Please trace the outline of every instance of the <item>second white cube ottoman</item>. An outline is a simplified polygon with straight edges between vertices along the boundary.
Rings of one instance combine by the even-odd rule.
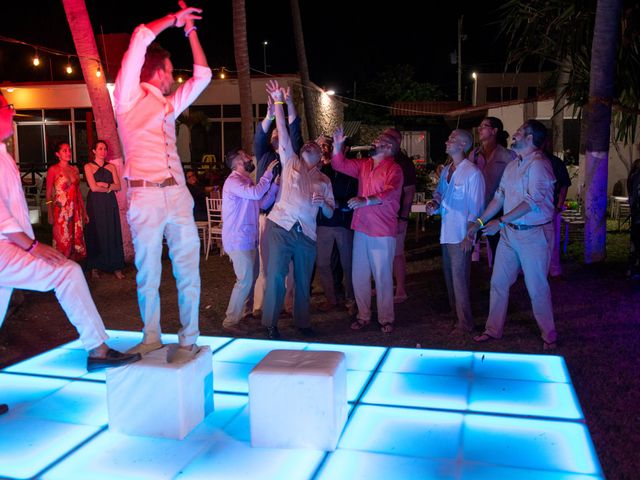
[[[348,410],[346,391],[346,362],[344,353],[332,351],[273,350],[252,371],[249,376],[249,399],[251,443],[254,447],[289,448],[305,448],[329,451],[335,450],[339,438],[346,422]]]
[[[205,345],[191,361],[181,364],[170,364],[166,362],[168,346],[147,354],[138,362],[117,368],[108,369],[106,377],[110,430],[126,434],[178,439],[182,439],[206,417],[213,409],[213,389],[212,354],[209,347]]]

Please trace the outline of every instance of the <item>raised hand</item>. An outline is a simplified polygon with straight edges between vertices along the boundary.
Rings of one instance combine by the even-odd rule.
[[[193,24],[194,20],[200,20],[202,17],[198,14],[202,13],[202,9],[193,7],[188,7],[184,1],[180,0],[177,4],[180,6],[181,10],[175,13],[176,21],[175,27],[183,27],[190,28]]]
[[[266,85],[266,91],[273,100],[275,102],[284,102],[284,91],[280,87],[279,83],[275,80],[269,80]]]
[[[285,88],[287,89],[282,89],[284,90],[285,100],[287,104],[289,104],[293,102],[293,98],[290,87]]]
[[[268,96],[268,104],[267,112],[266,116],[271,120],[275,115],[275,106],[271,97],[272,96]]]
[[[347,137],[344,135],[344,131],[343,127],[340,127],[334,132],[333,137],[333,146],[334,152],[340,152]]]

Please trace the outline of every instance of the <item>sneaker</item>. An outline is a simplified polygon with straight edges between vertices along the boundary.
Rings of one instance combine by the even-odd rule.
[[[174,348],[170,348],[167,354],[167,362],[173,364],[179,364],[186,363],[192,360],[199,353],[200,349],[197,345],[193,344],[188,347],[177,346]]]
[[[142,357],[140,353],[123,353],[113,349],[109,349],[104,357],[88,356],[86,365],[87,371],[91,372],[102,369],[107,368],[117,367],[132,363],[139,361]]]
[[[126,353],[131,354],[140,353],[138,354],[144,355],[150,352],[163,348],[165,346],[159,341],[157,342],[151,342],[149,343],[141,342],[127,351]]]

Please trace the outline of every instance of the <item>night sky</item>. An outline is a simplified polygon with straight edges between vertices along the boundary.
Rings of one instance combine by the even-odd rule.
[[[379,70],[398,64],[409,64],[415,67],[418,80],[437,84],[451,98],[455,98],[457,85],[456,66],[450,63],[450,54],[457,48],[457,18],[464,13],[466,39],[463,44],[464,83],[471,85],[470,71],[495,72],[504,69],[505,47],[497,37],[496,16],[497,0],[450,2],[442,1],[386,2],[387,6],[379,7],[368,1],[330,0],[318,1],[300,0],[305,40],[311,79],[321,87],[333,88],[342,96],[353,97],[354,81],[358,89]],[[289,0],[274,0],[267,2],[247,0],[246,4],[251,67],[263,70],[263,41],[269,41],[266,52],[269,73],[289,73],[297,71]],[[25,2],[2,2],[3,25],[1,35],[67,52],[75,52],[61,0],[29,0]],[[125,1],[85,0],[96,33],[131,32],[135,26],[177,10],[176,2],[161,0],[152,1],[132,0]],[[199,24],[199,32],[211,68],[224,67],[235,71],[233,47],[231,1],[195,0],[189,4],[204,8],[203,19]],[[0,42],[0,81],[47,81],[52,78],[48,65],[35,69],[30,62],[34,49]],[[169,29],[159,36],[159,41],[170,51],[176,68],[191,68],[189,44],[178,29]],[[67,62],[66,57],[53,57],[53,78],[59,81],[70,77],[63,72]],[[73,79],[79,80],[79,67]]]

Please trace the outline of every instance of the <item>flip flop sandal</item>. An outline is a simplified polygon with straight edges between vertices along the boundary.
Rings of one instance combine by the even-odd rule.
[[[359,330],[367,326],[370,322],[369,320],[356,319],[351,325],[351,329],[354,330]]]

